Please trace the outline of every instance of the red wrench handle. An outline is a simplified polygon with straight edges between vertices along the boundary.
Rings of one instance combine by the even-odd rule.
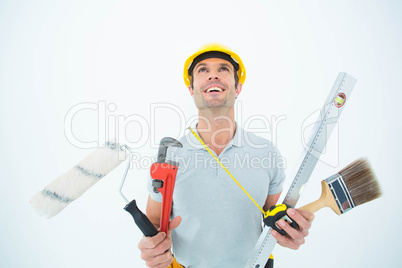
[[[162,203],[161,214],[160,227],[160,231],[167,233],[169,226],[172,204],[173,195],[176,177],[177,172],[178,168],[177,166],[166,163],[154,163],[151,167],[151,175],[152,179],[162,181],[162,186],[157,188],[162,195]]]

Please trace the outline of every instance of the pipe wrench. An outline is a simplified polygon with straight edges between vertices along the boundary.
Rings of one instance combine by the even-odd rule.
[[[161,192],[162,196],[162,204],[160,226],[160,231],[167,233],[169,225],[173,194],[176,176],[178,168],[178,163],[173,161],[166,161],[167,150],[169,146],[176,147],[182,147],[182,144],[178,141],[169,137],[164,137],[160,143],[158,153],[157,162],[153,163],[150,170],[151,176],[153,180],[152,183],[155,192]],[[135,222],[145,236],[155,236],[158,232],[145,214],[139,210],[134,199],[130,203],[121,191],[130,166],[129,162],[120,187],[120,194],[128,203],[124,209],[131,214]],[[130,153],[131,151],[126,145],[126,148]]]
[[[151,176],[153,180],[152,183],[153,189],[156,193],[160,192],[162,195],[162,206],[160,226],[160,231],[167,233],[169,225],[172,203],[173,193],[175,184],[176,176],[178,169],[179,163],[174,161],[166,160],[167,150],[169,146],[174,147],[182,147],[182,143],[172,138],[166,137],[161,140],[159,147],[157,162],[153,163],[150,170]]]
[[[160,231],[167,233],[169,225],[172,203],[172,199],[176,176],[179,163],[172,161],[166,161],[167,150],[169,146],[176,147],[182,147],[182,144],[178,141],[170,137],[166,137],[161,140],[159,147],[157,161],[151,167],[150,172],[153,180],[152,184],[155,192],[161,192],[162,196],[162,204],[160,226]],[[137,206],[135,199],[129,202],[122,192],[122,188],[127,175],[130,163],[128,163],[120,188],[120,193],[124,200],[128,203],[124,208],[124,209],[131,214],[136,224],[145,236],[151,237],[157,235],[158,231],[148,218]],[[173,263],[167,268],[183,268],[174,258]],[[130,147],[125,146],[126,149],[131,153]]]

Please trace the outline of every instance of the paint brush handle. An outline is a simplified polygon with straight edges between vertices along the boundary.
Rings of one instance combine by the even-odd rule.
[[[322,192],[320,197],[319,199],[300,208],[300,209],[309,211],[313,213],[314,213],[324,207],[328,207],[332,209],[337,215],[340,215],[341,213],[336,203],[334,196],[331,191],[328,184],[324,179],[321,183],[322,188]]]
[[[154,225],[151,222],[147,216],[137,207],[135,199],[128,204],[126,205],[124,209],[131,214],[136,224],[145,236],[150,237],[154,236],[159,233],[158,232]]]
[[[300,209],[308,211],[312,213],[314,213],[324,207],[325,207],[325,203],[320,199],[317,200],[304,206],[300,207]]]
[[[320,198],[313,202],[299,208],[300,209],[308,211],[314,213],[324,207],[330,207],[335,213],[339,215],[341,214],[338,208],[333,195],[328,184],[325,180],[321,182],[322,192]],[[291,219],[291,217],[287,214],[287,210],[290,206],[284,204],[280,204],[271,207],[264,219],[264,223],[283,235],[287,234],[285,231],[279,228],[276,224],[278,220],[283,219],[289,223],[293,228],[297,228],[297,223]]]

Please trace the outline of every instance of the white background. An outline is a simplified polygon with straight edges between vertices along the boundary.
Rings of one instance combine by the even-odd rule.
[[[53,180],[67,171],[93,150],[79,146],[65,133],[71,131],[80,142],[97,142],[102,124],[106,125],[106,136],[117,136],[131,145],[143,160],[142,165],[131,171],[124,192],[129,199],[136,198],[141,208],[145,208],[147,195],[145,184],[149,159],[156,154],[155,144],[164,136],[178,137],[196,113],[192,100],[182,80],[182,70],[185,59],[199,47],[208,42],[221,42],[239,53],[246,67],[247,78],[238,101],[238,118],[243,124],[254,115],[268,119],[272,131],[264,134],[278,145],[287,162],[288,171],[293,169],[300,152],[303,123],[322,106],[338,72],[346,72],[359,79],[321,162],[317,166],[299,202],[301,206],[320,196],[320,182],[362,155],[369,159],[382,186],[384,196],[338,217],[328,208],[318,212],[306,244],[296,251],[276,247],[274,253],[277,267],[400,267],[401,214],[400,183],[400,155],[402,127],[399,108],[402,86],[402,50],[401,27],[402,3],[396,0],[376,1],[255,1],[221,1],[215,0],[193,1],[4,1],[0,1],[0,138],[1,142],[0,195],[0,267],[144,267],[136,246],[142,235],[123,208],[125,204],[117,192],[125,165],[120,166],[56,216],[49,220],[39,217],[29,206],[30,198]],[[81,110],[65,125],[65,119],[76,105],[93,105],[96,109]],[[113,123],[119,118],[132,118],[117,127]],[[273,119],[280,116],[285,119],[273,125]],[[292,181],[288,178],[285,189]]]

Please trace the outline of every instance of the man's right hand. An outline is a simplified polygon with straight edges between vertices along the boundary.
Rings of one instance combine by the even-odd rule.
[[[141,252],[141,258],[145,261],[147,266],[153,268],[165,268],[169,266],[173,261],[173,256],[171,250],[172,244],[172,240],[171,238],[172,234],[172,230],[178,227],[182,220],[180,216],[176,216],[169,224],[169,229],[168,234],[161,232],[156,235],[152,237],[144,237],[139,241],[138,247]]]

